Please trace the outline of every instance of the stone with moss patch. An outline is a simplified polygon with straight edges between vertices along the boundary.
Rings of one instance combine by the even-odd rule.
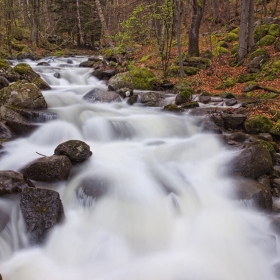
[[[231,42],[239,40],[238,39],[238,35],[237,34],[233,32],[229,32],[224,39],[226,40],[224,41]]]
[[[239,83],[243,83],[251,81],[255,81],[258,77],[258,74],[256,73],[243,73],[239,75],[237,79],[238,84]]]
[[[216,89],[221,90],[234,86],[236,84],[236,80],[233,78],[226,78],[223,82],[223,83],[217,86]]]
[[[278,120],[275,125],[271,128],[270,133],[275,136],[280,137],[280,120]]]
[[[195,67],[201,69],[205,69],[210,66],[210,60],[205,58],[199,57],[189,57],[185,59],[184,58],[183,64],[184,66]]]
[[[227,92],[223,92],[221,95],[222,98],[230,99],[234,98],[235,100],[235,96],[229,91],[225,91]]]
[[[31,67],[29,64],[25,63],[19,63],[14,67],[12,71],[19,74],[21,78],[22,79],[26,80],[30,82],[32,82],[35,78],[39,76]]]
[[[216,46],[214,51],[214,55],[217,56],[225,54],[229,54],[230,53],[229,50],[224,47],[220,46]]]
[[[175,104],[178,105],[192,101],[193,91],[194,90],[190,87],[186,87],[186,88],[179,90],[176,96],[175,100]]]
[[[275,40],[275,37],[271,35],[266,35],[260,40],[259,44],[262,46],[268,46],[273,44]]]
[[[38,76],[31,82],[34,83],[39,89],[44,90],[48,90],[52,88],[43,80]]]
[[[254,37],[255,41],[259,41],[262,38],[268,34],[268,32],[270,25],[262,24],[264,25],[257,26],[254,30]]]
[[[40,90],[37,86],[33,84],[23,80],[24,81],[19,81],[12,84],[7,87],[3,88],[0,92],[0,104],[2,105],[6,105],[13,106],[18,108],[33,109],[43,109],[47,108],[47,104]]]
[[[258,49],[251,53],[248,60],[249,62],[253,60],[256,57],[263,56],[267,58],[269,58],[269,54],[268,53],[265,49],[261,48],[258,48]]]
[[[257,145],[259,144],[261,145],[268,150],[270,154],[272,159],[273,165],[275,165],[277,161],[277,155],[274,147],[273,144],[272,144],[267,141],[260,139],[253,143],[253,144]]]
[[[174,112],[180,112],[181,110],[177,105],[173,104],[169,104],[165,106],[164,106],[163,110],[165,111]]]
[[[271,24],[268,31],[268,34],[274,36],[272,37],[276,37],[280,36],[280,25],[278,24]]]
[[[240,27],[237,27],[235,28],[230,32],[236,34],[238,35],[240,30]]]
[[[257,134],[260,133],[266,133],[270,131],[272,127],[273,123],[272,122],[268,117],[261,115],[255,115],[257,116],[253,116],[246,119],[244,123],[244,127],[247,133]]]

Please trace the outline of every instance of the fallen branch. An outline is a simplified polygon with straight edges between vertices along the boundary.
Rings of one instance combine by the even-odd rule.
[[[36,151],[37,154],[43,156],[44,157],[48,157],[45,155],[41,154],[37,152]],[[0,278],[0,280],[1,280],[1,279]]]
[[[280,90],[279,90],[272,88],[264,86],[258,85],[258,88],[261,89],[265,90],[266,91],[273,92],[279,94],[280,94]]]

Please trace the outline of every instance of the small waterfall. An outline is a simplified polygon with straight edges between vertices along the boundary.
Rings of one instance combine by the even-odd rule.
[[[30,247],[26,238],[23,220],[18,205],[18,198],[0,198],[0,208],[10,213],[9,222],[0,229],[0,272],[5,280],[36,280],[40,279],[65,280],[221,280],[279,280],[279,237],[270,226],[270,220],[247,202],[237,202],[231,198],[234,191],[233,182],[226,176],[225,163],[234,156],[234,152],[227,150],[214,135],[201,133],[200,120],[185,113],[179,115],[162,112],[159,108],[147,108],[136,105],[130,106],[125,103],[88,103],[81,97],[93,88],[105,88],[104,84],[90,75],[90,70],[77,68],[78,63],[86,58],[73,58],[74,63],[67,67],[67,58],[47,58],[51,66],[41,67],[39,73],[52,86],[52,90],[43,92],[49,108],[57,117],[43,124],[28,137],[16,139],[3,144],[5,153],[0,160],[1,169],[18,171],[29,162],[39,157],[37,153],[51,156],[58,144],[67,140],[78,139],[86,142],[91,147],[92,157],[75,169],[69,180],[51,185],[40,184],[44,187],[51,187],[60,193],[64,207],[66,218],[62,224],[55,227],[44,246]],[[100,195],[94,200],[91,195],[95,186],[100,186]],[[54,72],[60,73],[60,79],[53,76]],[[37,69],[35,63],[30,62],[31,66]]]

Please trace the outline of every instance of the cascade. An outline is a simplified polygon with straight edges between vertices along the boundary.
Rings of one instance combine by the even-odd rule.
[[[236,153],[225,148],[214,135],[202,133],[200,117],[192,117],[186,112],[180,115],[163,112],[158,108],[147,108],[137,104],[130,106],[124,102],[114,103],[87,103],[82,97],[92,88],[106,89],[106,85],[92,76],[90,69],[77,67],[84,57],[73,58],[73,64],[67,65],[67,58],[48,58],[49,66],[36,66],[37,62],[27,61],[53,89],[42,92],[48,104],[49,118],[37,120],[41,126],[27,137],[21,137],[3,144],[4,153],[0,160],[0,170],[18,170],[39,156],[36,152],[45,155],[52,155],[57,145],[71,139],[82,140],[90,146],[93,154],[88,160],[80,165],[67,181],[51,184],[40,183],[40,187],[53,188],[60,193],[66,217],[64,221],[53,229],[45,244],[31,247],[26,236],[25,225],[16,198],[0,198],[0,210],[8,209],[12,216],[10,221],[0,233],[0,272],[5,280],[141,280],[278,280],[275,268],[279,263],[279,238],[270,226],[267,216],[259,212],[249,203],[233,200],[234,186],[223,167]],[[93,199],[79,188],[80,183],[87,178],[105,183],[108,191],[98,199]],[[55,78],[54,73],[60,73],[60,78]]]

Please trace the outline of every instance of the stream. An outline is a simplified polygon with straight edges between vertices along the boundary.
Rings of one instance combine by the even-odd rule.
[[[0,208],[11,213],[11,220],[0,234],[0,272],[4,280],[275,280],[280,278],[279,237],[270,226],[270,220],[265,214],[256,210],[250,202],[234,200],[234,183],[227,175],[225,164],[237,153],[225,148],[215,135],[202,133],[201,117],[190,116],[187,111],[181,114],[163,112],[160,108],[149,108],[137,103],[130,107],[125,101],[112,103],[88,103],[82,97],[93,88],[107,89],[104,81],[99,81],[91,75],[92,69],[77,67],[87,57],[72,57],[73,64],[67,63],[67,58],[44,58],[52,66],[36,66],[39,61],[26,61],[53,89],[48,91],[42,91],[48,105],[48,115],[37,121],[40,126],[31,135],[3,143],[4,154],[0,159],[0,169],[18,171],[31,161],[40,157],[37,153],[51,156],[58,144],[72,139],[85,141],[91,148],[92,155],[87,161],[74,167],[68,180],[52,184],[35,182],[37,187],[54,189],[59,192],[64,208],[66,218],[63,223],[55,227],[43,246],[30,246],[26,234],[24,221],[19,206],[19,197],[1,197]],[[83,180],[94,180],[106,185],[107,193],[97,199],[93,199],[78,187]],[[175,97],[168,96],[169,100]]]

